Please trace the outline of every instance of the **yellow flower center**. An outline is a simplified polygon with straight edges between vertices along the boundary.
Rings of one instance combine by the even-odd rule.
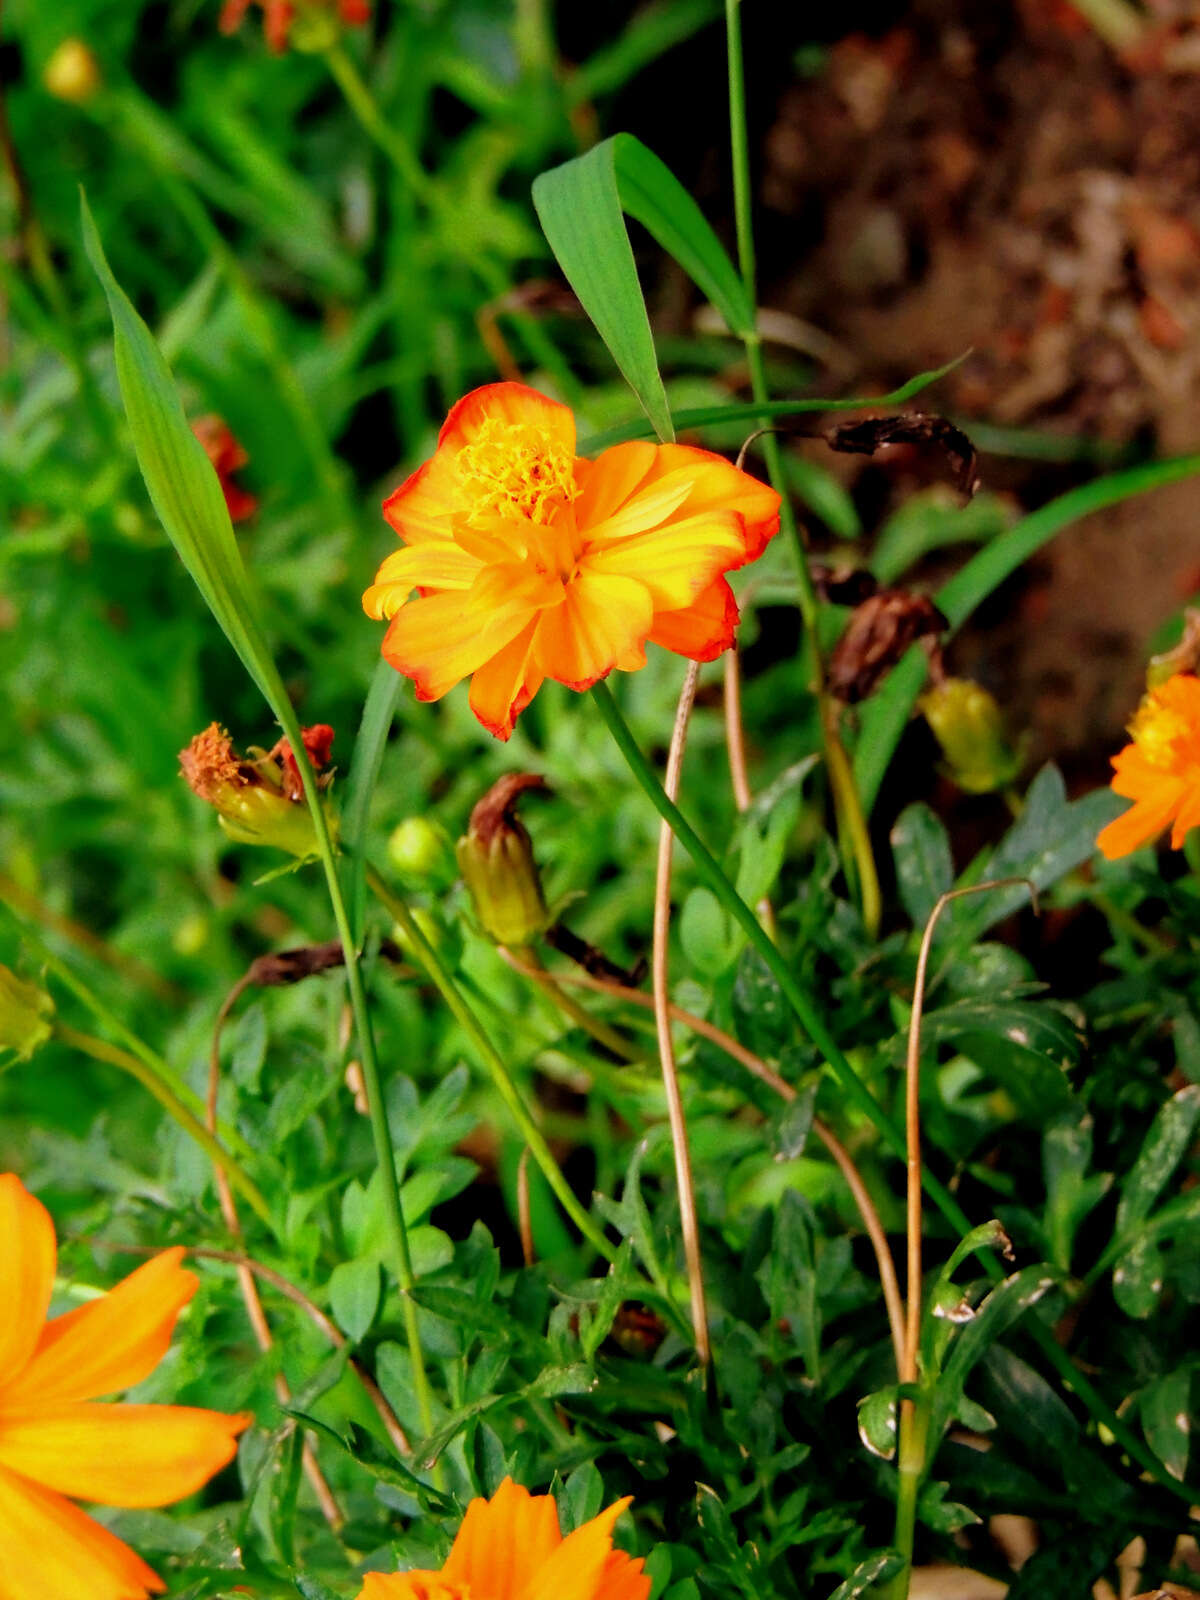
[[[1182,712],[1167,705],[1153,692],[1144,697],[1129,727],[1130,735],[1147,761],[1158,768],[1169,771],[1178,767],[1183,744],[1192,731],[1188,718]]]
[[[524,519],[547,525],[560,507],[570,504],[577,496],[572,455],[545,430],[528,424],[506,422],[496,418],[485,418],[475,439],[458,452],[455,463],[463,505],[469,522],[496,516],[508,519]]]

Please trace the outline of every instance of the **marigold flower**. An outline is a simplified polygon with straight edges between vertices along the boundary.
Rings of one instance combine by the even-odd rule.
[[[192,421],[192,431],[204,449],[217,475],[227,506],[231,521],[235,523],[248,519],[258,507],[257,498],[239,486],[233,479],[233,474],[248,464],[249,458],[243,446],[237,441],[226,422],[216,415],[207,415]]]
[[[643,1569],[643,1561],[612,1548],[612,1526],[630,1501],[621,1499],[563,1539],[553,1495],[533,1495],[506,1477],[490,1500],[472,1500],[445,1564],[439,1572],[410,1571],[393,1574],[368,1573],[358,1600],[648,1600],[651,1584]]]
[[[1180,848],[1188,831],[1200,823],[1200,677],[1178,673],[1146,693],[1129,727],[1132,741],[1111,760],[1116,773],[1110,783],[1115,793],[1136,803],[1099,833],[1097,846],[1108,859],[1116,859],[1141,847],[1172,823],[1171,847]]]
[[[336,9],[324,0],[257,0],[264,13],[264,32],[269,49],[278,54],[285,51],[291,41],[292,28],[299,23],[307,26],[309,36],[295,40],[304,49],[322,49],[335,40],[337,28],[335,17],[346,25],[362,25],[369,22],[371,14],[370,0],[337,0]],[[221,32],[227,34],[237,30],[254,0],[224,0],[218,25]]]
[[[13,1174],[0,1175],[0,1471],[0,1595],[5,1600],[139,1600],[167,1586],[134,1552],[72,1503],[74,1498],[136,1508],[162,1506],[193,1493],[234,1457],[237,1438],[252,1417],[170,1405],[96,1404],[96,1398],[138,1384],[156,1367],[167,1349],[177,1316],[199,1284],[180,1264],[185,1251],[172,1248],[145,1263],[108,1294],[46,1322],[56,1268],[56,1235],[49,1214]]]
[[[414,682],[418,700],[436,700],[471,675],[470,705],[483,726],[507,740],[518,716],[547,677],[582,691],[612,671],[642,668],[647,640],[696,660],[712,660],[731,644],[739,612],[724,574],[757,558],[778,528],[780,499],[776,492],[710,452],[682,445],[633,442],[613,446],[593,460],[577,457],[574,417],[568,408],[517,383],[499,383],[476,390],[455,405],[443,426],[435,454],[384,502],[384,515],[407,547],[387,557],[362,602],[369,616],[392,619],[382,646],[385,659]]]
[[[236,842],[277,847],[303,860],[317,853],[316,836],[295,757],[286,738],[281,738],[269,752],[251,746],[250,759],[237,753],[227,732],[216,721],[189,743],[179,756],[182,775],[194,793],[217,810],[222,829]],[[302,739],[312,765],[318,770],[328,761],[334,733],[327,724],[302,729]],[[337,838],[337,817],[325,802],[326,815],[331,837]],[[329,772],[317,780],[324,789],[333,777]]]

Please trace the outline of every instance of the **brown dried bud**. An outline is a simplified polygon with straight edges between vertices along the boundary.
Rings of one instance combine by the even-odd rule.
[[[929,598],[900,589],[883,589],[856,607],[842,636],[831,655],[828,670],[828,686],[834,697],[850,705],[867,698],[914,642],[947,629],[949,623]]]
[[[528,789],[545,789],[544,779],[535,774],[511,774],[499,780],[472,810],[467,834],[457,842],[457,859],[481,928],[499,944],[518,948],[527,944],[544,931],[550,922],[529,835],[514,813],[518,797]]]

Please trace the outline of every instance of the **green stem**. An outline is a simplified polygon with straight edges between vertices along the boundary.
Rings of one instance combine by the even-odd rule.
[[[918,1497],[925,1465],[928,1414],[926,1400],[902,1402],[899,1429],[898,1460],[898,1477],[894,1545],[905,1562],[903,1568],[888,1584],[883,1593],[886,1600],[907,1600],[910,1588]]]
[[[595,1041],[627,1063],[641,1063],[647,1059],[646,1054],[620,1032],[601,1019],[593,1016],[587,1009],[562,989],[553,976],[542,965],[535,951],[527,946],[513,950],[514,970],[530,978],[563,1014],[590,1035]]]
[[[195,1139],[273,1233],[275,1227],[268,1204],[258,1188],[237,1161],[192,1112],[162,1075],[133,1053],[56,1020],[53,1030],[55,1037],[63,1044],[124,1072],[142,1084],[185,1132]]]
[[[790,498],[780,442],[775,432],[764,433],[761,446],[770,482],[781,497],[781,524],[793,553],[798,589],[798,602],[804,625],[806,669],[818,701],[823,745],[835,809],[848,844],[856,872],[864,925],[871,938],[878,934],[881,911],[879,879],[864,810],[837,724],[835,712],[826,695],[818,634],[818,602],[799,525]],[[730,134],[735,216],[739,266],[752,314],[757,317],[756,261],[752,217],[752,197],[739,0],[725,0],[729,92]],[[770,400],[761,338],[756,328],[743,336],[753,399],[766,406]]]
[[[702,879],[743,932],[770,971],[801,1026],[833,1070],[852,1104],[867,1116],[890,1150],[902,1160],[906,1157],[905,1135],[874,1099],[828,1031],[808,996],[795,981],[787,961],[763,930],[751,908],[741,898],[714,857],[666,795],[624,721],[605,680],[593,685],[592,696],[639,785],[690,855]],[[1178,1482],[1107,1403],[1054,1340],[1052,1332],[1034,1319],[1029,1328],[1040,1350],[1066,1385],[1074,1391],[1096,1420],[1104,1424],[1128,1454],[1163,1487],[1190,1503],[1197,1498],[1197,1491]],[[970,1232],[970,1221],[941,1181],[924,1169],[921,1186],[960,1238]],[[992,1252],[981,1252],[980,1258],[992,1282],[999,1282],[1005,1274]]]
[[[439,208],[442,198],[436,182],[427,174],[409,145],[384,118],[357,65],[339,41],[324,53],[328,68],[353,113],[366,133],[386,156],[414,195],[433,211]]]
[[[449,1010],[473,1043],[489,1071],[494,1084],[559,1202],[594,1249],[611,1262],[616,1260],[616,1251],[573,1193],[512,1078],[501,1055],[456,984],[437,951],[426,938],[403,900],[392,889],[369,862],[366,867],[366,882],[387,912],[396,920]]]

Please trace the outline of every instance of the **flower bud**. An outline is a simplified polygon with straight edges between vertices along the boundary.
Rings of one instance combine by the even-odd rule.
[[[454,851],[449,835],[440,823],[422,816],[411,816],[401,820],[388,839],[387,852],[390,863],[399,876],[411,886],[443,890],[448,888],[456,876]]]
[[[102,80],[95,56],[83,41],[75,37],[69,37],[60,43],[44,66],[42,74],[43,85],[51,95],[63,101],[74,104],[84,104],[92,98],[101,86]]]
[[[544,780],[533,774],[513,774],[499,780],[472,810],[467,834],[457,842],[457,860],[482,929],[499,944],[519,949],[543,932],[550,922],[528,833],[514,815],[518,795],[530,788],[545,788]]]
[[[15,1051],[18,1060],[25,1061],[52,1035],[48,1018],[53,1014],[54,1006],[50,995],[35,984],[20,979],[7,967],[0,964],[0,1052]]]
[[[1016,779],[1023,762],[1022,752],[1014,747],[1008,738],[1001,709],[992,695],[981,686],[967,679],[947,677],[926,692],[917,703],[941,747],[949,777],[968,793],[987,793],[1006,786]]]
[[[217,810],[221,827],[235,842],[273,846],[304,861],[317,854],[317,842],[311,814],[305,801],[295,758],[285,738],[280,740],[270,752],[258,752],[254,760],[239,757],[224,729],[214,722],[179,754],[182,774],[194,793]],[[333,734],[326,725],[303,730],[304,744],[315,767],[325,764]],[[337,816],[325,809],[331,836],[336,838]],[[325,787],[333,774],[318,780]]]

